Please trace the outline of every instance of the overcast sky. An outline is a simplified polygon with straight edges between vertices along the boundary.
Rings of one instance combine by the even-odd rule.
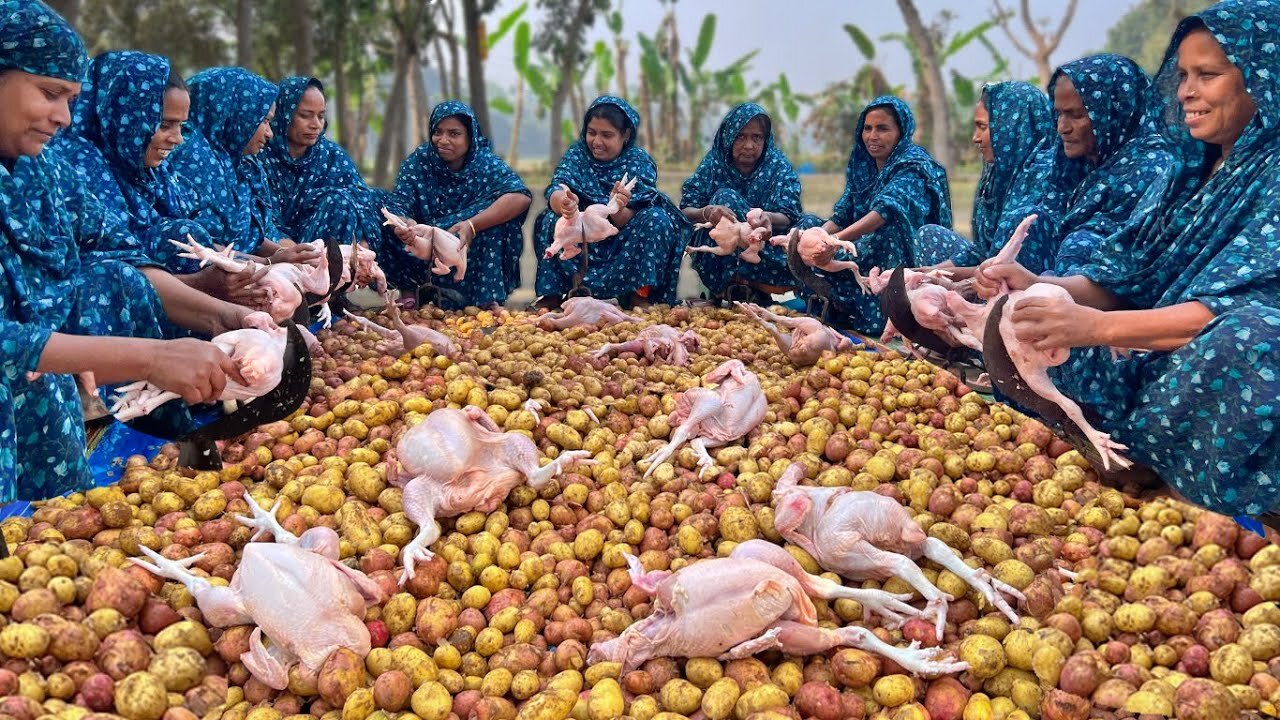
[[[693,43],[704,14],[716,13],[718,28],[708,66],[713,69],[724,66],[753,49],[760,48],[747,79],[768,83],[785,71],[795,91],[809,93],[853,75],[863,60],[841,25],[857,23],[877,44],[877,60],[892,84],[913,84],[908,56],[898,43],[879,43],[879,35],[905,30],[896,3],[890,0],[681,0],[676,4],[682,48]],[[1102,48],[1107,31],[1137,0],[1079,0],[1076,16],[1053,59],[1055,65]],[[953,13],[952,31],[967,29],[991,16],[992,4],[989,0],[916,0],[921,14],[928,23],[946,9]],[[623,0],[624,36],[632,39],[638,31],[653,35],[665,8],[655,0]],[[490,82],[505,87],[515,86],[509,37],[491,52],[485,70]],[[992,68],[989,54],[976,43],[954,59],[951,68],[977,78]],[[1036,75],[1033,63],[1016,52],[1001,30],[995,29],[987,35],[1012,61],[1012,77],[1026,79]],[[1060,0],[1030,0],[1036,16],[1057,21],[1065,3]],[[519,0],[501,0],[490,24],[520,4]],[[588,41],[610,37],[602,18],[592,28]],[[637,73],[635,42],[628,59],[629,83],[633,83]],[[539,19],[534,0],[526,13],[536,35]],[[1006,0],[1005,7],[1016,6],[1018,0]]]

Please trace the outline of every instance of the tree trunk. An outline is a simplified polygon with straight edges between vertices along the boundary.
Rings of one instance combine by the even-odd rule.
[[[410,69],[414,94],[413,102],[410,106],[416,130],[415,137],[415,147],[430,139],[430,121],[431,107],[428,90],[425,81],[425,70],[420,58],[416,55],[410,60]]]
[[[349,17],[349,0],[337,0],[337,22],[334,27],[334,56],[333,60],[335,84],[335,101],[339,144],[350,151],[353,145],[355,130],[350,109],[350,93],[346,63],[347,48],[346,35],[343,29]]]
[[[518,147],[522,118],[525,87],[524,86],[524,78],[522,74],[517,73],[517,83],[514,103],[512,125],[508,151],[506,159],[509,165],[514,167],[518,158]]]
[[[670,144],[669,157],[678,157],[680,153],[679,124],[680,106],[680,83],[678,69],[680,61],[679,54],[679,39],[674,8],[668,12],[669,35],[667,48],[668,52],[667,62],[672,72],[670,94],[671,99],[668,111],[663,117],[665,127],[664,134]]]
[[[395,59],[393,82],[386,106],[382,131],[379,137],[374,170],[374,185],[381,187],[387,186],[388,169],[397,139],[403,137],[403,120],[406,114],[405,105],[407,78],[407,59],[403,50],[398,50]]]
[[[488,135],[491,129],[484,73],[484,60],[481,54],[481,46],[484,40],[481,36],[481,17],[477,0],[463,0],[463,19],[467,39],[466,56],[470,103],[482,132]]]
[[[592,6],[592,0],[579,0],[569,36],[565,38],[563,55],[557,59],[559,74],[549,114],[551,123],[550,160],[553,165],[558,162],[564,151],[564,145],[561,126],[564,114],[564,104],[568,98],[573,80],[573,66],[576,60],[576,52],[581,43],[585,23]]]
[[[58,13],[70,24],[75,27],[78,23],[81,5],[81,0],[50,0],[49,4]]]
[[[640,113],[642,117],[647,117],[652,119],[652,115],[650,114],[651,102],[647,79],[641,71],[639,83]],[[655,123],[651,122],[646,122],[642,124],[645,139],[644,144],[651,153],[656,153]]]
[[[619,97],[627,97],[627,85],[626,62],[628,51],[628,46],[626,41],[620,37],[615,38],[615,69],[617,81],[617,89]]]
[[[930,33],[921,20],[919,13],[912,0],[897,0],[910,36],[917,47],[922,71],[923,90],[928,104],[931,123],[931,144],[933,157],[950,172],[954,169],[956,160],[951,138],[950,120],[946,90],[936,47]]]
[[[447,70],[447,65],[443,46],[445,41],[438,36],[433,42],[433,48],[436,59],[435,71],[441,95],[447,98],[456,96],[451,95]]]
[[[362,90],[358,101],[359,105],[356,120],[353,145],[350,149],[354,160],[358,166],[363,167],[368,153],[368,145],[369,133],[364,129],[368,127],[372,120],[374,107],[374,93]]]
[[[250,0],[237,0],[236,30],[237,34],[237,65],[251,70],[254,63],[253,35],[254,15],[254,2]]]
[[[296,40],[295,47],[295,73],[300,76],[309,77],[313,76],[315,51],[314,44],[314,29],[313,4],[311,0],[292,0],[293,19],[296,24],[295,33]]]

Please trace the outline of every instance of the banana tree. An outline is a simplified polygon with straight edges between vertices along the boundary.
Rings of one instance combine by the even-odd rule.
[[[641,50],[640,59],[641,69],[639,94],[642,114],[648,119],[653,119],[651,103],[653,98],[666,98],[668,89],[673,80],[668,64],[649,37],[641,33],[636,36]],[[660,149],[657,145],[655,132],[656,122],[646,122],[642,124],[646,145],[654,154],[659,154]]]
[[[758,91],[753,100],[766,109],[770,116],[776,141],[790,153],[795,154],[799,148],[799,136],[786,132],[786,124],[792,124],[798,121],[802,105],[812,104],[813,100],[810,96],[794,93],[786,73],[780,73],[776,80]]]
[[[623,29],[622,0],[619,0],[618,9],[609,13],[606,18],[607,26],[613,37],[614,49],[614,67],[616,71],[618,97],[627,97],[627,85],[626,62],[629,46],[626,40],[622,35]]]

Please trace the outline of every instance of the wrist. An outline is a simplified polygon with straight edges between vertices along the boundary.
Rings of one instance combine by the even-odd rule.
[[[1115,344],[1116,336],[1114,323],[1108,321],[1105,311],[1079,306],[1085,309],[1087,321],[1084,325],[1086,329],[1085,345],[1092,346],[1110,346]]]

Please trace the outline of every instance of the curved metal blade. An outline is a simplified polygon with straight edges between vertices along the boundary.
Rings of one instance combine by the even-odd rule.
[[[891,274],[887,285],[879,296],[882,312],[893,324],[898,333],[912,342],[944,357],[949,361],[976,361],[977,355],[967,348],[951,346],[933,331],[922,326],[914,316],[905,284],[905,266],[899,265]]]
[[[832,290],[832,285],[827,279],[816,274],[813,269],[803,262],[798,253],[799,232],[794,230],[788,235],[787,256],[787,265],[793,276],[816,296],[829,300]]]

